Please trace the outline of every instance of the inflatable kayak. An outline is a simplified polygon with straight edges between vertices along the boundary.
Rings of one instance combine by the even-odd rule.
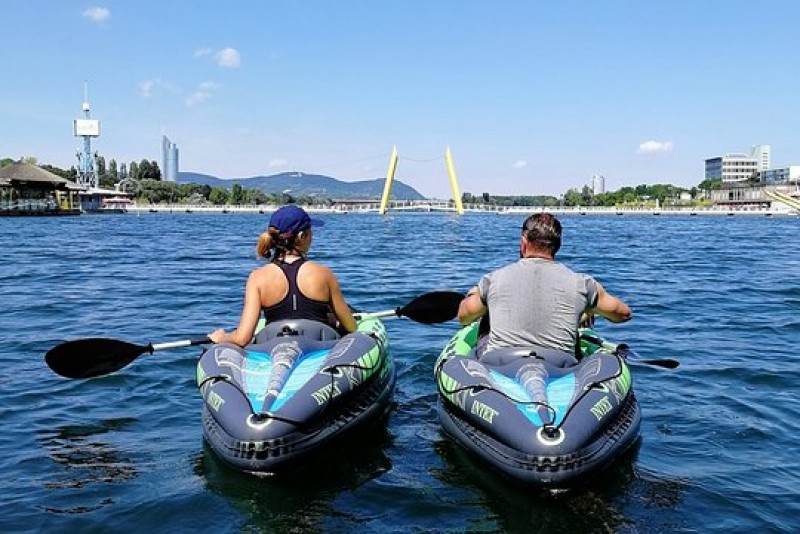
[[[520,482],[552,489],[567,488],[603,468],[636,442],[640,431],[640,410],[633,392],[631,374],[623,357],[608,350],[592,330],[581,331],[581,356],[579,361],[573,354],[539,347],[488,350],[476,360],[475,349],[478,339],[478,322],[460,329],[444,348],[435,365],[435,377],[439,392],[438,414],[445,431],[458,443],[506,475]]]
[[[395,384],[395,369],[389,350],[385,327],[379,319],[367,317],[359,321],[357,332],[340,337],[335,330],[321,323],[305,320],[293,320],[271,323],[259,331],[252,344],[244,348],[229,344],[214,345],[201,356],[197,368],[197,381],[203,400],[202,419],[204,436],[213,451],[225,462],[237,469],[255,474],[267,474],[282,470],[354,427],[384,415],[388,410]]]

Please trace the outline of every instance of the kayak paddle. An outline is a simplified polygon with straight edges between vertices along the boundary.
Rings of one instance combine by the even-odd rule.
[[[78,379],[90,378],[105,375],[119,370],[131,363],[143,354],[168,349],[185,347],[212,343],[208,336],[196,339],[168,342],[157,344],[140,345],[115,339],[103,338],[88,338],[64,342],[49,350],[45,356],[46,364],[56,373],[67,378]],[[431,324],[449,321],[456,316],[462,295],[456,292],[444,291],[435,291],[416,297],[405,306],[384,312],[359,314],[362,317],[376,317],[403,316],[424,324]]]
[[[45,356],[46,363],[53,371],[62,376],[75,379],[88,378],[105,375],[116,371],[128,365],[141,355],[145,353],[152,353],[159,350],[197,345],[211,342],[207,336],[199,339],[168,342],[157,344],[139,345],[119,340],[106,338],[89,338],[65,342],[58,345],[47,352]]]
[[[433,324],[446,322],[455,318],[458,312],[458,307],[464,296],[460,293],[453,291],[433,291],[417,297],[404,306],[380,312],[356,314],[360,318],[406,317],[416,322],[424,324]]]
[[[591,343],[602,347],[610,352],[619,356],[632,363],[638,363],[672,369],[678,368],[679,364],[677,360],[667,358],[661,359],[646,359],[642,358],[625,343],[615,344],[589,334],[581,333],[581,338]]]

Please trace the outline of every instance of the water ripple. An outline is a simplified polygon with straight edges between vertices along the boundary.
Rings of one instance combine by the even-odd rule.
[[[800,421],[795,385],[800,379],[796,353],[800,342],[800,260],[796,252],[797,219],[614,217],[564,217],[564,243],[560,259],[577,270],[593,273],[609,291],[629,301],[636,317],[629,324],[597,326],[609,339],[630,344],[643,358],[675,357],[682,365],[674,371],[634,364],[634,384],[643,409],[643,440],[634,452],[582,489],[563,495],[530,495],[477,462],[443,435],[437,420],[433,363],[456,325],[425,326],[401,319],[386,322],[398,370],[396,399],[388,420],[319,455],[290,479],[258,479],[228,470],[202,445],[200,401],[193,379],[198,349],[165,351],[141,358],[113,376],[74,382],[53,375],[42,362],[45,351],[63,340],[103,335],[140,343],[183,339],[237,323],[247,272],[258,265],[253,247],[267,220],[257,215],[147,214],[137,216],[0,221],[0,288],[2,292],[0,362],[6,368],[6,414],[0,446],[6,488],[0,510],[3,531],[211,528],[256,531],[490,531],[695,532],[794,531],[798,529],[800,465],[794,453]],[[328,224],[316,234],[312,257],[333,267],[352,306],[367,311],[393,309],[434,288],[467,291],[485,272],[515,259],[522,217],[487,214],[458,218],[433,214],[359,215],[322,215]]]

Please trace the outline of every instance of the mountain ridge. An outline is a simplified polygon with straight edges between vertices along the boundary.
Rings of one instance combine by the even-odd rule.
[[[229,189],[233,185],[237,183],[245,188],[254,188],[270,194],[279,194],[283,192],[289,192],[294,196],[321,196],[334,199],[347,198],[379,199],[382,195],[385,182],[384,178],[347,182],[326,175],[312,174],[294,171],[270,175],[262,175],[245,178],[222,179],[212,175],[193,172],[179,172],[177,182],[182,183],[193,183]],[[391,198],[395,200],[423,200],[426,198],[412,187],[400,181],[395,180],[392,187]]]

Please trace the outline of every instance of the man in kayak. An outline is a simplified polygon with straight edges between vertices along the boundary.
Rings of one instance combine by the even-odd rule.
[[[588,275],[574,272],[554,259],[561,245],[562,228],[560,223],[552,214],[540,213],[529,216],[523,224],[520,241],[520,260],[483,276],[478,285],[470,290],[459,306],[458,318],[462,325],[467,325],[487,314],[491,318],[489,334],[480,343],[479,353],[500,347],[538,346],[572,353],[576,348],[578,323],[591,324],[595,313],[617,323],[631,320],[632,312],[626,304],[606,291],[601,284]]]
[[[310,319],[338,327],[339,331],[350,332],[356,331],[356,322],[342,294],[337,278],[328,267],[305,260],[313,239],[313,227],[323,226],[323,221],[311,218],[300,206],[286,204],[274,212],[270,218],[268,230],[260,236],[256,248],[258,257],[271,259],[270,263],[251,272],[246,285],[243,309],[238,327],[228,334],[221,328],[208,335],[214,343],[233,343],[243,347],[251,342],[262,310],[267,322],[285,319]]]

